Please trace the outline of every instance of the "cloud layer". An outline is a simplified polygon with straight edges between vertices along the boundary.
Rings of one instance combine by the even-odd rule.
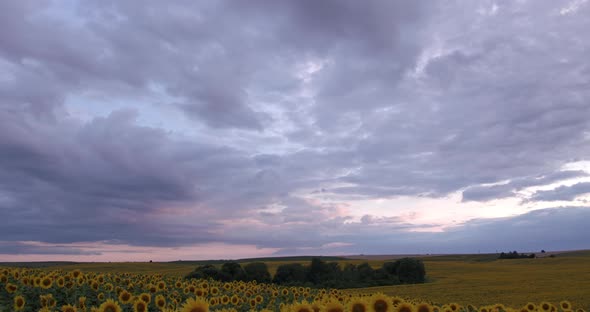
[[[523,238],[507,249],[538,249],[539,231],[514,225],[548,227],[554,217],[558,227],[580,230],[577,219],[589,212],[587,206],[568,203],[567,207],[540,211],[536,203],[558,201],[573,202],[588,192],[587,170],[564,170],[566,164],[588,160],[590,141],[590,62],[590,41],[584,37],[590,5],[556,1],[515,2],[511,3],[456,1],[435,4],[421,1],[258,1],[243,3],[231,1],[174,2],[142,1],[16,1],[0,4],[0,218],[10,221],[0,228],[0,254],[47,253],[27,242],[50,244],[57,255],[70,244],[85,242],[160,248],[215,244],[253,245],[280,254],[322,252],[360,253],[433,252],[436,246],[463,252],[498,249],[497,235]],[[398,198],[417,199],[427,197],[445,202],[438,222],[419,221],[403,214]],[[556,241],[543,249],[584,248],[583,235],[572,231],[553,231]],[[501,208],[504,219],[484,220],[477,211],[489,202],[516,198],[522,202]],[[359,202],[370,200],[392,201],[385,210],[369,214]],[[534,189],[574,179],[575,185]],[[64,255],[82,250],[72,246]],[[508,226],[515,231],[498,231]]]

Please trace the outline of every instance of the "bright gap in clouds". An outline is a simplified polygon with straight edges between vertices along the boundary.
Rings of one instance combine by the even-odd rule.
[[[358,222],[365,216],[370,216],[390,218],[396,218],[400,222],[410,225],[410,231],[441,232],[448,228],[455,227],[474,219],[488,219],[514,217],[531,211],[549,208],[560,205],[585,206],[590,198],[590,194],[577,196],[574,201],[534,201],[530,202],[526,200],[537,191],[553,190],[561,186],[570,186],[583,182],[590,182],[590,176],[565,179],[549,184],[526,187],[515,192],[514,196],[481,202],[469,201],[462,201],[462,190],[443,197],[437,198],[410,196],[402,196],[387,198],[355,199],[347,198],[345,212],[351,219],[347,222]],[[561,171],[584,171],[590,175],[590,161],[569,162],[561,167]],[[339,195],[316,193],[312,197],[320,200],[324,199],[329,203],[338,204]],[[508,184],[510,180],[486,185],[488,186]]]

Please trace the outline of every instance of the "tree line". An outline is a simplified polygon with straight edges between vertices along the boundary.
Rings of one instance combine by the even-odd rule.
[[[516,251],[512,251],[507,253],[503,252],[500,254],[499,259],[516,259],[531,258],[535,258],[535,254],[534,253],[528,254],[530,255],[524,254],[520,254]]]
[[[385,262],[380,268],[374,269],[367,263],[357,264],[347,264],[342,267],[336,262],[326,262],[318,258],[313,258],[308,266],[298,263],[283,264],[278,267],[273,278],[264,262],[254,262],[246,264],[242,267],[238,262],[226,262],[219,268],[211,264],[199,266],[192,272],[188,274],[186,278],[212,279],[224,282],[239,281],[256,281],[260,283],[273,283],[286,286],[303,286],[327,288],[349,288],[394,285],[400,284],[423,283],[425,279],[425,268],[423,262],[417,259],[405,258],[392,262]]]

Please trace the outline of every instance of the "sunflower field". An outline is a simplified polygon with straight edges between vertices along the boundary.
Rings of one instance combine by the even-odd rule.
[[[255,282],[234,282],[226,283],[194,279],[188,280],[173,276],[165,276],[157,274],[105,273],[60,270],[46,271],[34,269],[12,268],[2,268],[0,272],[0,311],[60,311],[65,312],[88,311],[113,312],[144,311],[170,311],[193,312],[220,311],[259,311],[332,312],[345,311],[360,312],[371,311],[422,312],[585,312],[582,308],[573,306],[569,301],[529,303],[521,307],[507,307],[501,304],[482,306],[467,305],[463,306],[456,303],[448,303],[418,302],[412,299],[386,295],[382,293],[362,294],[355,294],[340,290],[314,289],[303,287],[281,287],[271,284],[259,284]]]

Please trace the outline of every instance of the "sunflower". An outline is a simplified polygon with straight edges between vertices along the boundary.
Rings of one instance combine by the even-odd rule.
[[[114,286],[110,283],[108,283],[104,285],[104,289],[108,292],[112,292],[114,288]]]
[[[83,297],[79,297],[78,302],[78,307],[83,310],[85,310],[86,304],[85,306],[86,301],[86,297],[82,296]]]
[[[133,299],[131,294],[126,290],[122,290],[119,294],[118,298],[121,303],[126,304],[131,303],[132,299]]]
[[[321,311],[323,307],[322,302],[321,302],[318,300],[314,300],[311,304],[313,311],[314,312],[319,312]]]
[[[182,312],[209,312],[209,305],[206,300],[189,298],[182,307]]]
[[[227,305],[230,301],[230,297],[227,295],[223,295],[221,298],[221,302],[223,305]]]
[[[250,298],[252,299],[249,299],[249,304],[252,309],[254,309],[257,305],[257,303],[255,299],[254,298]]]
[[[73,278],[78,278],[80,276],[81,272],[79,269],[77,269],[72,271],[68,274]]]
[[[305,302],[303,302],[296,304],[292,307],[292,311],[295,312],[313,312],[313,309],[311,305],[304,301]]]
[[[50,289],[53,283],[52,279],[48,277],[43,277],[41,280],[39,285],[44,289]]]
[[[530,302],[526,304],[525,307],[528,311],[532,311],[531,312],[536,310],[536,305],[533,303]]]
[[[400,304],[401,303],[405,302],[402,298],[395,296],[391,298],[392,304],[395,306]]]
[[[98,291],[100,285],[99,284],[97,281],[92,281],[90,287],[91,285],[91,287],[94,291]]]
[[[240,300],[239,296],[238,296],[234,294],[231,298],[231,304],[234,305],[238,305],[240,301]]]
[[[166,286],[166,283],[163,281],[159,281],[157,285],[158,290],[165,290]]]
[[[139,299],[140,299],[146,303],[149,304],[151,301],[151,295],[147,293],[142,293],[139,295]]]
[[[101,312],[122,312],[122,310],[118,303],[112,300],[112,299],[108,299],[100,305],[98,309]]]
[[[46,306],[48,307],[52,307],[52,308],[56,306],[57,302],[56,301],[51,294],[48,294],[46,297]]]
[[[415,312],[433,312],[433,306],[427,303],[421,303],[417,305],[415,310],[417,311]]]
[[[144,312],[148,311],[148,304],[145,302],[141,300],[136,300],[133,305],[133,311],[136,312]]]
[[[567,311],[572,309],[572,304],[568,301],[561,301],[560,304],[559,304],[562,310]]]
[[[211,287],[210,286],[209,291],[210,294],[215,296],[219,294],[220,291],[218,287]]]
[[[17,286],[11,283],[7,283],[5,287],[6,291],[9,293],[13,293],[17,290]]]
[[[459,304],[455,303],[450,303],[449,306],[450,309],[455,312],[459,310],[462,307]],[[498,308],[502,308],[504,311],[505,309],[503,306]]]
[[[69,305],[64,305],[61,307],[61,311],[64,312],[77,312],[77,308],[74,306],[67,304]]]
[[[263,299],[264,298],[260,295],[258,295],[254,298],[257,304],[258,304],[262,303]]]
[[[541,302],[541,304],[539,306],[540,310],[543,311],[550,311],[552,306],[549,302]]]
[[[97,299],[101,300],[101,301],[105,299],[105,294],[101,292],[101,294],[100,292],[97,296]]]
[[[343,304],[337,301],[329,301],[322,307],[321,311],[324,312],[344,312],[345,310],[345,308]]]
[[[19,311],[23,309],[25,305],[25,300],[23,296],[19,295],[15,297],[14,298],[14,309],[15,311]]]
[[[65,277],[59,277],[56,282],[56,285],[57,283],[58,287],[63,288],[65,286],[65,282],[66,282],[64,278]]]
[[[348,306],[348,310],[352,312],[365,312],[369,310],[367,302],[363,298],[359,297],[355,297],[349,301]]]
[[[372,295],[369,300],[369,307],[371,311],[380,312],[392,311],[392,304],[391,299],[387,296],[381,293],[377,293],[373,295]],[[414,312],[412,311],[401,311],[397,310],[400,312]]]
[[[416,308],[412,304],[407,302],[403,302],[403,303],[398,304],[395,309],[396,312],[415,312],[416,310]]]

